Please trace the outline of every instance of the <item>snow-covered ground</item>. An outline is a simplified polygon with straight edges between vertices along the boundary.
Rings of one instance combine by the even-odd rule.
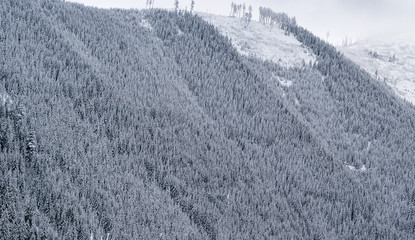
[[[221,33],[231,38],[234,46],[242,55],[253,55],[262,59],[272,61],[286,67],[300,66],[304,61],[307,65],[311,60],[312,64],[315,60],[315,56],[310,50],[305,47],[293,36],[289,36],[285,35],[284,31],[275,26],[272,28],[256,21],[252,20],[248,26],[239,18],[214,15],[202,13],[197,13],[201,17],[218,28]]]
[[[1,93],[0,91],[0,115],[3,111],[7,112],[11,111],[11,107],[13,103],[12,99],[10,97],[7,93]]]
[[[415,42],[405,39],[401,39],[392,41],[388,41],[383,38],[378,38],[359,42],[350,46],[339,48],[346,56],[370,73],[380,81],[383,81],[391,87],[397,95],[405,99],[415,105]]]
[[[145,19],[140,19],[139,25],[142,27],[143,27],[151,31],[152,29],[153,31],[153,29],[150,23]]]
[[[354,167],[356,166],[345,164],[347,163],[344,163],[347,169],[351,171],[364,172],[368,171],[367,170],[366,166],[364,164],[359,168]]]

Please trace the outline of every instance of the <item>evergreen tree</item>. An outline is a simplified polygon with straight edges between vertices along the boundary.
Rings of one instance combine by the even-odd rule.
[[[174,4],[175,8],[175,11],[178,12],[179,8],[179,1],[177,0],[175,0]]]
[[[195,3],[195,1],[193,0],[191,2],[191,9],[190,7],[191,11],[190,9],[191,13],[192,13],[194,9]]]

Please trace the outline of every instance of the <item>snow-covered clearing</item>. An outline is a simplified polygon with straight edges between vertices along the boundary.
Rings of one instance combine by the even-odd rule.
[[[359,42],[350,46],[339,48],[344,54],[371,74],[380,81],[387,83],[394,91],[399,96],[405,99],[415,105],[415,45],[412,41],[403,39],[393,41],[389,41],[379,38],[376,40],[370,40]]]
[[[232,43],[239,52],[244,55],[253,55],[262,59],[272,61],[286,67],[300,66],[304,61],[307,65],[311,61],[313,64],[316,58],[314,54],[300,43],[294,36],[287,36],[284,31],[275,26],[271,28],[268,24],[267,27],[263,24],[253,20],[251,22],[247,27],[244,21],[239,18],[214,15],[202,13],[197,13],[201,17],[218,28],[221,33],[232,39]]]

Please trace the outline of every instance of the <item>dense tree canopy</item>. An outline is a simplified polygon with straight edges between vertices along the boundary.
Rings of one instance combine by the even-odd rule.
[[[409,239],[415,235],[415,181],[414,166],[415,112],[413,107],[393,96],[391,92],[324,42],[296,24],[292,19],[280,24],[288,33],[294,35],[317,55],[317,63],[287,69],[275,64],[241,56],[218,30],[195,15],[179,11],[171,12],[153,9],[144,11],[126,10],[103,10],[54,0],[4,0],[0,5],[0,239],[85,239],[89,238],[132,239]],[[359,168],[365,164],[367,171],[350,171],[344,163]],[[290,87],[280,85],[279,77],[295,83]]]

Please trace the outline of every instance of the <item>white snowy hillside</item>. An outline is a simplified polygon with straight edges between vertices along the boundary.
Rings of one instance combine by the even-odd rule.
[[[214,15],[202,13],[197,13],[201,17],[218,28],[221,33],[231,38],[234,46],[242,55],[253,55],[262,59],[272,61],[286,67],[300,66],[304,61],[307,65],[311,60],[312,64],[315,60],[314,54],[300,43],[294,36],[287,36],[284,31],[275,26],[271,28],[268,24],[267,26],[257,21],[252,20],[247,27],[244,21],[240,18]]]
[[[380,81],[383,81],[391,87],[397,95],[405,99],[415,105],[415,44],[410,41],[404,40],[387,41],[383,39],[378,40],[370,40],[364,41],[345,47],[338,48],[353,61],[362,67]]]

